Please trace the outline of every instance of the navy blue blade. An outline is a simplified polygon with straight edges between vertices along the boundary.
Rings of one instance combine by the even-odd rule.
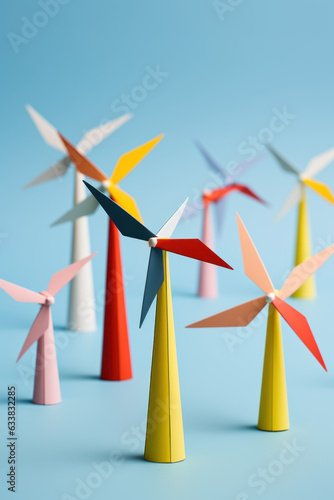
[[[147,274],[144,294],[143,299],[141,315],[140,322],[140,327],[141,327],[146,316],[164,280],[163,253],[161,249],[151,248]]]
[[[106,196],[87,182],[83,181],[92,194],[96,199],[122,234],[136,239],[147,241],[156,235],[151,232],[142,224],[112,200]]]

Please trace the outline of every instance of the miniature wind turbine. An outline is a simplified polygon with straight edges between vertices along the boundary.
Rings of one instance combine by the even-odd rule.
[[[113,222],[109,219],[106,288],[106,292],[101,377],[102,379],[116,381],[130,379],[132,375],[131,359],[124,292],[123,274],[120,245],[119,233]],[[141,217],[135,200],[117,185],[156,145],[162,139],[163,134],[152,140],[121,156],[116,165],[110,178],[89,160],[78,152],[68,141],[64,139],[69,156],[75,164],[78,171],[87,176],[102,183],[99,188],[103,191],[107,190],[111,199],[129,212],[132,216],[141,221]],[[94,213],[99,204],[92,194],[54,223],[56,224],[75,220],[79,218]]]
[[[96,320],[92,266],[88,263],[71,282],[70,287],[68,317],[68,328],[77,331],[96,331]],[[62,135],[34,109],[29,104],[26,108],[36,127],[47,144],[65,154],[61,159],[24,187],[28,188],[55,179],[60,178],[67,172],[71,162]],[[129,120],[132,115],[128,114],[87,131],[76,147],[81,154],[85,154]],[[73,222],[71,262],[75,262],[91,254],[88,222],[87,217]],[[74,206],[85,199],[85,189],[82,182],[83,178],[82,174],[75,169],[74,198]]]
[[[266,340],[264,359],[261,396],[258,425],[259,429],[267,431],[280,431],[289,429],[289,420],[284,361],[280,318],[280,314],[327,372],[326,367],[318,347],[306,318],[284,300],[291,296],[334,252],[334,244],[294,268],[283,285],[279,292],[275,289],[253,242],[240,217],[237,215],[239,234],[245,273],[265,294],[255,299],[212,316],[188,326],[188,328],[206,328],[247,326],[268,303],[269,305]]]
[[[266,204],[262,199],[249,188],[243,184],[237,183],[233,181],[234,177],[238,176],[253,164],[255,160],[240,163],[231,174],[220,165],[207,151],[198,141],[196,144],[210,168],[221,176],[223,181],[224,186],[210,190],[206,189],[202,193],[201,203],[199,207],[191,206],[187,206],[188,210],[184,214],[183,218],[186,219],[196,214],[203,209],[202,230],[202,240],[209,248],[214,249],[214,237],[210,210],[212,205],[214,206],[218,230],[221,230],[223,216],[225,209],[225,198],[233,192],[237,192],[254,199],[261,203]],[[200,269],[197,296],[204,298],[216,298],[218,295],[217,272],[216,267],[204,262],[200,262]],[[258,161],[259,157],[255,159]]]
[[[51,307],[55,301],[55,295],[68,283],[73,279],[84,265],[91,260],[95,253],[75,263],[74,263],[58,272],[53,275],[46,290],[39,293],[32,291],[4,280],[0,279],[0,287],[9,295],[17,301],[22,302],[28,302],[40,304],[41,308],[28,334],[17,360],[18,361],[34,342],[38,341],[33,398],[33,402],[37,404],[48,405],[57,404],[61,402],[61,398],[58,369],[51,312]]]
[[[312,158],[307,165],[303,172],[291,162],[285,158],[270,145],[266,145],[268,149],[284,170],[296,176],[297,180],[297,184],[290,193],[287,198],[276,217],[276,221],[280,220],[294,205],[299,204],[298,215],[295,261],[296,266],[309,258],[312,254],[311,236],[307,209],[306,190],[306,186],[334,205],[334,198],[332,193],[328,186],[322,182],[313,179],[314,176],[320,172],[334,160],[334,148]],[[310,277],[292,296],[298,298],[311,299],[315,297],[316,293],[314,275]]]
[[[185,207],[186,201],[156,234],[152,232],[118,205],[92,186],[85,182],[87,186],[118,229],[123,235],[148,242],[150,249],[150,255],[142,306],[140,322],[141,326],[154,299],[157,295],[154,341],[152,362],[145,451],[144,458],[151,462],[170,463],[177,462],[185,459],[183,428],[174,327],[168,257],[169,252],[204,261],[230,269],[231,267],[198,239],[170,239]],[[148,428],[153,421],[155,425],[155,430]]]

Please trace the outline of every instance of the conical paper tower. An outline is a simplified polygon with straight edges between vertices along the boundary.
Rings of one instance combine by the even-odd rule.
[[[173,314],[168,259],[167,253],[163,251],[164,269],[164,281],[157,295],[156,315],[151,376],[145,451],[144,457],[147,461],[166,463],[178,462],[185,459],[184,437],[177,360]]]
[[[279,313],[272,304],[269,305],[266,340],[263,371],[261,395],[258,425],[258,428],[265,431],[281,431],[289,429],[289,424],[288,405],[285,374],[284,358],[280,317]]]

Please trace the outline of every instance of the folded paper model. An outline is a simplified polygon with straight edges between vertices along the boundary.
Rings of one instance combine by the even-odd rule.
[[[51,307],[55,301],[55,295],[68,283],[73,279],[84,265],[90,261],[95,253],[79,261],[74,263],[58,272],[53,275],[46,290],[39,293],[32,291],[4,280],[0,279],[0,287],[9,295],[17,301],[22,302],[28,302],[40,304],[41,308],[30,330],[23,346],[17,360],[18,361],[34,342],[38,341],[35,374],[35,378],[33,398],[33,402],[37,404],[48,405],[56,404],[61,402],[61,398],[58,369],[51,312]]]
[[[233,269],[198,239],[171,239],[171,236],[179,221],[186,204],[186,200],[174,214],[156,234],[152,232],[118,205],[92,186],[85,182],[87,186],[118,229],[125,236],[146,241],[150,248],[150,255],[141,312],[140,327],[157,295],[155,326],[147,425],[145,451],[144,458],[151,462],[171,463],[180,461],[185,459],[185,455],[182,416],[174,326],[168,257],[169,252],[204,261],[226,268]],[[149,426],[154,422],[154,430]]]
[[[295,267],[312,256],[312,251],[311,235],[307,210],[306,187],[308,187],[314,192],[329,202],[334,204],[334,198],[332,193],[328,186],[322,182],[314,180],[313,177],[320,172],[334,160],[334,148],[316,156],[310,160],[303,172],[291,162],[284,157],[271,145],[267,145],[267,147],[282,168],[287,172],[296,176],[298,182],[289,195],[276,217],[276,221],[280,220],[295,204],[299,203],[295,257]],[[310,299],[314,298],[316,294],[315,283],[315,277],[312,275],[291,295],[296,298]]]
[[[68,315],[68,328],[76,331],[87,332],[96,330],[96,318],[94,294],[93,277],[91,264],[87,264],[76,276],[71,282],[70,287]],[[45,142],[50,146],[63,153],[63,157],[31,182],[24,187],[29,188],[48,181],[62,178],[67,172],[72,162],[65,145],[64,138],[56,128],[52,125],[31,106],[27,104],[26,109]],[[133,115],[127,114],[87,131],[76,146],[76,150],[83,155],[87,153],[128,121]],[[73,222],[72,237],[72,250],[71,263],[75,262],[87,256],[91,253],[88,221],[85,217]],[[74,191],[74,206],[84,200],[86,196],[82,181],[84,176],[75,168]],[[84,306],[89,313],[80,314]]]
[[[267,431],[280,431],[289,429],[289,420],[282,338],[280,319],[280,314],[327,372],[326,367],[318,347],[306,318],[284,300],[291,296],[334,252],[334,245],[330,246],[296,267],[291,272],[280,291],[275,289],[254,244],[240,217],[237,215],[239,234],[245,273],[265,294],[255,299],[212,316],[192,324],[187,328],[210,328],[247,326],[268,303],[269,305],[266,341],[259,415],[258,428]]]

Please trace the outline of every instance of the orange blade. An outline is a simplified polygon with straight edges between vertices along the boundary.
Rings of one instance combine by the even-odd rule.
[[[267,294],[275,291],[274,287],[256,248],[250,236],[239,215],[236,214],[243,260],[245,274],[264,292]]]
[[[192,324],[187,326],[187,328],[206,328],[247,326],[258,314],[266,305],[265,295],[250,301],[242,304]]]
[[[296,334],[305,345],[315,357],[324,369],[327,371],[327,369],[320,352],[310,327],[308,323],[306,318],[298,311],[288,304],[283,300],[276,296],[272,304],[282,316]]]
[[[334,252],[334,244],[321,251],[317,254],[303,262],[294,268],[286,280],[281,289],[279,293],[279,297],[283,300],[290,296],[320,267]]]
[[[120,157],[116,165],[110,180],[115,184],[119,183],[145,156],[149,153],[164,136],[163,133],[152,140],[136,148],[131,151],[126,153]]]
[[[78,171],[87,176],[100,182],[108,180],[108,177],[96,166],[87,158],[80,153],[67,139],[60,134],[60,136],[66,147],[68,154],[75,165]]]

